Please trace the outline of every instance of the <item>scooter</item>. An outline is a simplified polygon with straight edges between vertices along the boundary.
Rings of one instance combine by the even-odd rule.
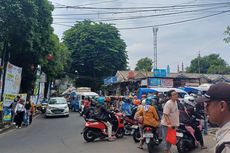
[[[176,132],[177,138],[177,144],[176,144],[178,152],[181,153],[185,153],[194,149],[198,147],[199,142],[197,140],[195,136],[195,132],[194,128],[190,125],[186,125],[182,123],[180,123],[180,125],[178,129],[177,130],[177,134]],[[201,121],[199,119],[195,119],[193,127],[194,126],[195,126],[201,130],[202,130]]]
[[[107,126],[101,121],[100,121],[93,119],[88,119],[86,123],[85,124],[85,128],[83,130],[82,135],[83,133],[83,138],[88,142],[92,142],[96,139],[98,138],[103,139],[107,137],[108,137]],[[124,135],[124,128],[123,117],[122,113],[115,113],[115,114],[111,116],[111,122],[113,129],[112,127],[113,135],[114,135],[118,138],[122,138]]]
[[[143,130],[143,138],[145,139],[145,143],[147,144],[148,151],[149,153],[153,153],[155,152],[154,147],[155,146],[160,144],[162,140],[160,139],[158,139],[157,129],[152,127],[146,126]]]

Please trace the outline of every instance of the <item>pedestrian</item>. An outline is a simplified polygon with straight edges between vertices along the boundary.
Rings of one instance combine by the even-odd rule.
[[[166,137],[168,129],[169,128],[175,128],[179,126],[179,111],[177,103],[178,101],[178,95],[176,91],[174,90],[170,90],[168,93],[168,97],[170,98],[165,104],[163,110],[163,116],[161,121],[162,129],[162,135],[164,146],[164,152],[166,153],[170,153],[171,145],[170,143],[166,142]]]
[[[29,124],[29,119],[31,108],[31,103],[30,99],[27,99],[26,103],[25,104],[25,109],[24,120],[25,126],[28,126]]]
[[[217,132],[216,134],[217,142],[215,149],[215,153],[230,153],[230,85],[226,83],[217,83],[219,84],[212,85],[209,89],[205,95],[197,99],[197,102],[204,102],[209,120],[210,122],[219,126],[220,128]]]
[[[12,121],[15,126],[15,108],[17,104],[20,100],[21,97],[19,95],[15,98],[14,98],[13,102],[10,107],[11,107],[12,113]]]
[[[30,101],[31,105],[29,116],[29,126],[32,122],[33,117],[35,110],[34,103]]]
[[[22,122],[24,117],[25,109],[24,104],[24,100],[20,99],[20,100],[17,104],[15,108],[15,116],[16,128],[21,128]]]

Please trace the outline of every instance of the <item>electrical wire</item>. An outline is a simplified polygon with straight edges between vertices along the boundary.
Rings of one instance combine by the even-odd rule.
[[[190,19],[184,20],[179,21],[175,22],[164,23],[155,25],[142,26],[138,27],[122,28],[118,28],[118,30],[127,30],[142,29],[147,28],[160,27],[165,26],[178,24],[192,21],[199,20],[215,16],[223,14],[230,12],[230,10],[226,10],[228,11],[224,11],[217,13],[213,14],[200,17]]]
[[[96,22],[110,21],[123,20],[129,20],[146,18],[155,17],[164,16],[175,15],[187,13],[191,13],[205,11],[219,8],[221,7],[215,7],[213,8],[201,9],[197,10],[193,10],[185,11],[175,12],[160,14],[147,15],[143,16],[134,16],[130,17],[116,18],[112,18],[108,19],[108,18],[98,20],[90,19]],[[70,20],[76,20],[76,18],[53,18],[55,19]],[[61,22],[64,23],[73,23],[71,22]]]
[[[133,10],[144,9],[155,9],[153,8],[157,9],[162,8],[160,9],[169,8],[183,8],[188,7],[186,8],[195,7],[205,7],[209,6],[226,5],[230,5],[230,2],[226,2],[222,3],[207,3],[201,4],[185,5],[178,5],[162,6],[153,6],[137,7],[122,7],[124,8],[118,7],[112,7],[114,8],[110,7],[87,7],[71,6],[58,6],[54,8],[57,9],[65,8],[78,9],[83,9],[81,10],[85,9],[90,10],[88,9],[107,10],[128,10],[126,9],[130,10],[135,9]]]
[[[89,13],[73,14],[55,14],[52,16],[74,16],[79,15],[83,16],[92,15],[99,15],[114,14],[123,14],[138,13],[142,13],[151,12],[170,11],[169,9],[165,10],[160,9],[156,10],[158,9],[148,9],[144,10],[139,10],[129,11],[123,12],[125,11],[113,12],[103,12],[93,13]],[[213,7],[202,9],[200,9],[201,11],[204,10],[221,8],[230,7],[230,6],[215,6],[217,7]],[[175,11],[177,10],[172,10]]]

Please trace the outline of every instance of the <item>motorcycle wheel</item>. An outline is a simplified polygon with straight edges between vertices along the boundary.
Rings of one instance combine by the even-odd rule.
[[[177,143],[177,147],[178,153],[185,153],[186,152],[186,148],[183,140],[181,140]]]
[[[150,141],[147,145],[148,151],[150,153],[154,153],[154,146],[153,139],[150,139]]]
[[[139,130],[135,130],[135,132],[133,134],[133,139],[136,143],[140,142],[141,135],[140,134]]]
[[[93,142],[95,139],[95,137],[93,133],[95,132],[91,129],[85,129],[83,135],[83,136],[85,140],[85,141],[89,142]]]
[[[122,138],[123,137],[125,132],[123,128],[122,128],[118,129],[118,130],[115,136],[118,138]]]

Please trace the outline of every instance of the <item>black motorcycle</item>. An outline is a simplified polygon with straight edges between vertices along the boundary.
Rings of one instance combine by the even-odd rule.
[[[148,152],[150,153],[154,153],[155,151],[154,146],[158,145],[162,142],[160,141],[162,140],[158,139],[157,131],[156,133],[156,128],[151,127],[147,126],[145,128],[144,126],[143,133],[143,137],[145,140],[146,145],[147,143]]]

